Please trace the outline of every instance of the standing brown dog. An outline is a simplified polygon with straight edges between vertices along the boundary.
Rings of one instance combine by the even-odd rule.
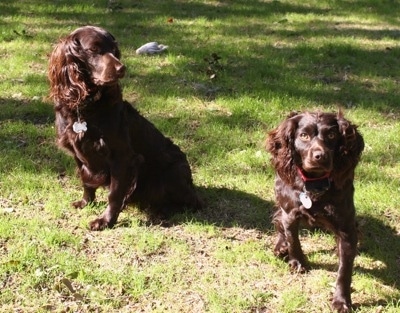
[[[190,168],[184,153],[142,116],[128,103],[123,101],[119,80],[125,74],[125,67],[120,60],[120,51],[114,37],[104,29],[92,26],[86,26],[77,29],[57,44],[51,55],[49,65],[49,77],[51,88],[51,97],[54,101],[58,145],[67,150],[75,159],[84,189],[83,198],[73,203],[73,207],[80,208],[95,200],[96,189],[101,186],[109,188],[108,205],[105,211],[96,219],[90,223],[90,229],[99,230],[113,226],[116,222],[119,214],[129,201],[135,203],[141,208],[157,215],[166,216],[190,208],[197,209],[201,205],[193,186]]]
[[[334,232],[337,238],[337,245],[339,256],[339,266],[335,292],[332,302],[333,308],[340,312],[349,312],[351,308],[351,283],[353,264],[356,254],[357,234],[354,203],[353,199],[354,191],[353,181],[355,168],[358,163],[364,147],[364,142],[355,125],[344,118],[341,112],[337,114],[329,113],[307,113],[292,114],[275,129],[270,132],[267,139],[267,150],[272,154],[272,164],[276,171],[275,192],[278,209],[275,214],[273,220],[278,232],[278,236],[274,251],[276,255],[287,259],[292,270],[303,273],[307,268],[306,260],[301,247],[298,234],[300,223],[304,222],[310,225],[324,228]]]

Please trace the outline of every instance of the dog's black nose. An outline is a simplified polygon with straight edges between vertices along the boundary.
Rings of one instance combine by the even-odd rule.
[[[314,160],[317,160],[318,161],[323,159],[325,154],[324,153],[322,150],[316,150],[318,151],[313,151],[312,155]]]
[[[121,78],[125,75],[126,69],[125,65],[121,64],[116,67],[116,72],[119,78]]]

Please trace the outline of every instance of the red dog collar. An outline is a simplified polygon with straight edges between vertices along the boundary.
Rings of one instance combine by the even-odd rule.
[[[324,175],[320,177],[316,178],[307,177],[304,172],[300,167],[297,167],[297,170],[300,176],[304,182],[311,181],[315,181],[327,179],[330,179],[331,172],[328,172]]]
[[[305,203],[301,198],[308,194],[314,199],[319,197],[323,195],[326,191],[330,189],[332,180],[331,177],[331,172],[327,172],[327,173],[320,177],[316,178],[307,177],[304,172],[300,167],[297,167],[297,170],[300,176],[304,183],[304,188],[303,186],[304,194],[304,195],[300,197],[300,199],[303,204],[307,208],[312,207],[311,206],[312,202],[310,203],[308,207],[305,205],[309,202]]]

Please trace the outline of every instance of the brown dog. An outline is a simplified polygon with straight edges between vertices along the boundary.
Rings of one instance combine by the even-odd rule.
[[[87,26],[77,29],[58,43],[51,55],[49,65],[49,77],[51,88],[51,97],[54,102],[57,136],[59,146],[67,150],[75,159],[84,189],[83,198],[73,203],[76,208],[82,208],[90,202],[94,201],[96,189],[101,186],[109,188],[108,205],[103,214],[90,223],[90,229],[99,230],[113,226],[116,222],[119,214],[128,202],[137,203],[140,208],[164,217],[188,208],[198,209],[201,203],[194,189],[190,168],[185,155],[171,140],[165,137],[148,121],[143,117],[128,103],[123,101],[119,80],[125,74],[125,67],[120,60],[120,51],[114,37],[107,31],[99,27]]]
[[[301,222],[331,230],[336,235],[339,257],[339,266],[335,292],[332,303],[333,308],[340,312],[349,312],[351,308],[351,283],[353,264],[356,254],[357,234],[353,196],[354,192],[354,171],[364,147],[363,139],[356,127],[343,117],[342,113],[337,114],[329,113],[306,113],[292,114],[275,129],[270,132],[267,139],[267,150],[272,154],[272,164],[276,171],[275,192],[278,209],[274,216],[274,221],[278,234],[274,251],[276,255],[287,259],[292,270],[302,272],[307,269],[306,259],[301,248],[298,233],[299,227]]]

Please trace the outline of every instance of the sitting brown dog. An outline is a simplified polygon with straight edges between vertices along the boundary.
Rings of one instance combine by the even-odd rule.
[[[58,144],[72,154],[76,162],[83,185],[84,191],[82,199],[73,203],[76,208],[81,208],[95,200],[96,189],[101,186],[109,188],[108,205],[105,211],[100,216],[90,223],[90,229],[99,230],[113,226],[116,222],[119,214],[129,201],[135,203],[142,209],[147,210],[152,214],[167,216],[187,208],[198,209],[201,205],[193,185],[190,167],[184,153],[142,116],[128,103],[123,101],[119,80],[125,74],[125,67],[120,60],[120,51],[114,37],[107,31],[99,27],[88,26],[77,29],[57,44],[50,58],[48,74],[51,86],[51,97],[54,101]]]

